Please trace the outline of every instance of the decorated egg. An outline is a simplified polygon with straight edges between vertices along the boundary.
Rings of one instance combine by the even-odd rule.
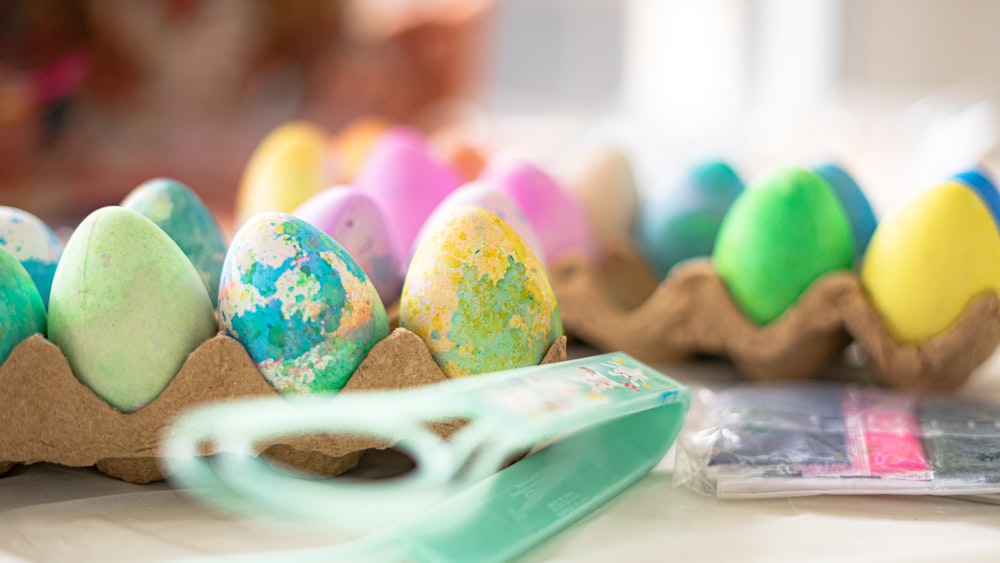
[[[36,286],[43,302],[47,306],[53,276],[63,249],[62,244],[51,229],[37,217],[25,211],[11,207],[0,206],[0,249],[5,250],[20,262]]]
[[[49,308],[48,338],[61,348],[78,379],[115,408],[124,412],[136,411],[157,397],[179,370],[190,353],[218,331],[213,308],[199,273],[175,242],[153,222],[136,212],[120,207],[105,207],[90,214],[77,228],[69,240],[54,277]]]
[[[509,196],[495,188],[483,182],[479,181],[466,184],[453,192],[441,202],[426,222],[416,239],[413,250],[414,253],[427,232],[435,229],[437,223],[443,221],[453,209],[465,206],[478,206],[496,215],[515,231],[528,246],[538,259],[543,259],[542,249],[532,228],[520,209]]]
[[[36,285],[22,264],[7,251],[0,247],[0,366],[5,362],[11,351],[21,342],[36,333],[46,335],[46,314],[45,307]]]
[[[590,231],[585,217],[577,202],[547,174],[529,163],[515,158],[498,158],[490,162],[480,179],[490,185],[497,187],[511,198],[523,212],[539,240],[544,254],[541,258],[550,265],[572,254],[592,259],[595,253]]]
[[[825,274],[839,270],[849,270],[853,264],[854,248],[849,221],[832,189],[816,173],[791,167],[769,176],[740,195],[724,218],[718,234],[712,258],[715,269],[726,284],[735,301],[750,319],[761,325],[766,325],[779,317],[792,306],[811,284]]]
[[[371,195],[383,211],[397,257],[407,255],[420,228],[432,211],[447,195],[462,183],[455,171],[433,156],[423,136],[411,129],[394,128],[378,138],[356,179],[355,187]]]
[[[136,188],[122,201],[122,207],[135,211],[150,219],[170,236],[193,264],[203,282],[214,306],[217,300],[220,274],[226,251],[226,243],[223,233],[212,215],[199,198],[187,186],[173,179],[158,178],[147,181]]]
[[[481,152],[468,143],[452,138],[446,137],[435,140],[436,153],[456,171],[463,181],[469,182],[478,178],[485,166],[485,159]]]
[[[332,143],[340,169],[339,179],[346,183],[351,183],[361,168],[375,142],[390,126],[389,122],[374,116],[363,116],[355,119],[346,124],[333,139]]]
[[[284,213],[265,213],[251,218],[236,234],[228,252],[222,273],[219,303],[221,324],[228,334],[241,342],[268,382],[282,394],[306,394],[337,391],[343,387],[374,346],[390,333],[384,306],[375,288],[365,273],[341,245],[307,222]]]
[[[435,360],[447,376],[455,377],[539,364],[551,346],[562,334],[561,319],[553,291],[540,262],[513,229],[495,215],[479,207],[468,206],[454,209],[427,234],[415,254],[405,281],[400,304],[400,324],[424,339]]]
[[[402,269],[391,243],[385,221],[381,211],[370,195],[359,190],[344,186],[328,188],[308,200],[291,213],[295,216],[304,220],[321,230],[342,246],[368,276],[384,303],[391,304],[398,300],[402,284]]]
[[[307,122],[295,121],[279,126],[268,134],[256,148],[245,168],[237,196],[237,224],[241,224],[255,214],[267,211],[289,212],[329,185],[327,154],[328,135],[325,131]]]
[[[983,169],[978,168],[974,168],[955,175],[954,179],[965,184],[972,189],[978,195],[985,205],[1000,228],[1000,197],[995,184]]]
[[[709,161],[695,167],[678,187],[644,203],[636,225],[635,238],[638,248],[653,272],[661,279],[665,278],[673,267],[678,263],[692,258],[710,256],[723,218],[736,198],[744,191],[743,183],[735,172],[727,163],[720,161]]]
[[[873,235],[861,268],[861,282],[894,339],[902,343],[915,343],[942,333],[957,320],[971,300],[984,293],[1000,291],[1000,233],[990,211],[973,189],[958,180],[949,180],[921,194],[885,217]]]
[[[603,241],[630,240],[637,212],[639,198],[631,164],[627,156],[616,147],[605,145],[588,147],[575,156],[561,177],[564,185],[580,204],[586,215],[595,237]]]
[[[833,190],[844,209],[850,222],[852,234],[855,246],[855,255],[859,257],[864,255],[868,244],[877,224],[877,220],[870,203],[861,189],[851,176],[841,167],[832,163],[827,163],[814,168],[814,172],[826,181]]]

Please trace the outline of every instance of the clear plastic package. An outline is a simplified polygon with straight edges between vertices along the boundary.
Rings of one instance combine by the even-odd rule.
[[[952,395],[923,395],[869,386],[828,382],[791,382],[740,386],[716,392],[700,392],[702,415],[681,436],[674,482],[720,498],[738,498],[835,494],[898,494],[987,495],[1000,493],[1000,403]]]

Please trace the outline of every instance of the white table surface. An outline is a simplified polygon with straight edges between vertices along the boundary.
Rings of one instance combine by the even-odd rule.
[[[848,561],[855,562],[926,561],[1000,561],[1000,505],[929,496],[826,496],[755,500],[721,501],[672,485],[672,455],[668,455],[658,468],[621,495],[521,559],[525,561]],[[95,471],[42,464],[16,468],[0,479],[0,561],[157,561],[208,553],[227,553],[325,545],[346,540],[350,536],[327,532],[300,533],[269,523],[221,515],[202,506],[163,483],[142,486],[116,481]],[[726,363],[709,361],[659,367],[669,374],[695,387],[726,385],[740,380]],[[1000,361],[995,357],[978,371],[961,392],[978,395],[1000,393]]]

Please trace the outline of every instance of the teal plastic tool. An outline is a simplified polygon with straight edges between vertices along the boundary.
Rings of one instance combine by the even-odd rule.
[[[266,514],[289,520],[305,520],[369,533],[349,543],[320,548],[203,558],[198,560],[217,561],[506,561],[530,549],[608,501],[645,475],[659,462],[677,438],[690,404],[690,389],[624,354],[617,353],[467,378],[409,390],[347,394],[334,397],[278,398],[228,403],[196,410],[180,418],[168,433],[163,452],[165,472],[173,482],[208,503],[241,514]],[[314,434],[362,434],[392,441],[416,461],[416,469],[396,479],[365,481],[343,478],[319,480],[284,470],[253,454],[259,445],[287,437]],[[446,442],[428,429],[428,423],[463,419],[469,422]],[[537,450],[512,465],[509,460],[529,450]],[[210,456],[197,455],[208,444],[216,453]]]

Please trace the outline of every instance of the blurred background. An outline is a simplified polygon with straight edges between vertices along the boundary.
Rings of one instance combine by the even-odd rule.
[[[603,138],[622,144],[632,157],[642,192],[668,190],[679,174],[701,158],[728,158],[748,180],[772,167],[834,158],[851,170],[881,214],[908,195],[985,157],[998,142],[1000,91],[1000,3],[989,0],[373,0],[286,1],[269,0],[0,0],[0,204],[24,208],[54,225],[70,225],[95,208],[116,203],[144,179],[169,175],[190,185],[225,222],[230,217],[243,168],[257,143],[276,125],[301,117],[334,133],[359,116],[376,116],[433,132],[448,131],[488,155],[500,151],[520,152],[552,168],[584,140]]]

